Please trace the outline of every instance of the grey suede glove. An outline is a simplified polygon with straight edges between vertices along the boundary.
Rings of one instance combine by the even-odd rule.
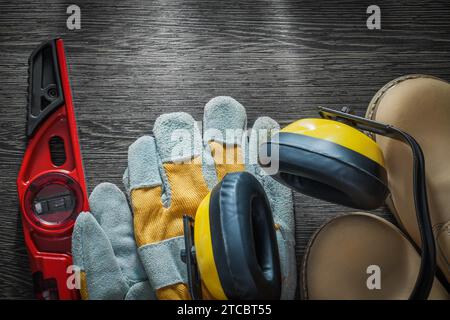
[[[194,118],[185,112],[164,114],[158,117],[153,128],[154,137],[143,136],[130,146],[128,154],[128,166],[123,179],[135,216],[135,230],[153,232],[160,227],[155,224],[164,220],[169,227],[161,231],[162,237],[147,242],[138,240],[139,253],[151,285],[157,292],[157,296],[166,299],[187,299],[187,281],[186,265],[180,260],[180,251],[185,248],[182,233],[182,214],[194,215],[200,202],[228,171],[245,170],[255,175],[262,184],[270,202],[275,224],[281,266],[282,284],[281,299],[294,299],[297,279],[295,252],[293,203],[291,190],[264,173],[257,161],[258,145],[279,129],[279,125],[271,118],[263,117],[257,119],[249,136],[244,134],[247,128],[247,117],[245,109],[240,103],[231,97],[220,96],[210,100],[205,106],[202,133]],[[236,146],[244,151],[245,157],[244,162],[241,166],[222,164],[216,162],[226,150],[232,150]],[[198,159],[202,158],[196,167],[182,162],[188,159]],[[185,133],[181,138],[180,133]]]
[[[245,151],[245,164],[242,168],[256,176],[266,191],[274,217],[282,274],[282,299],[294,299],[297,280],[295,251],[292,191],[263,173],[256,160],[258,147],[267,137],[258,135],[258,130],[264,129],[268,134],[280,128],[275,121],[266,117],[258,118],[248,139],[243,133],[246,129],[247,119],[245,108],[231,97],[217,97],[206,103],[204,115],[204,130],[213,129],[222,134],[217,137],[203,133],[203,138],[192,116],[181,112],[161,115],[156,121],[153,130],[155,137],[143,136],[130,146],[128,154],[129,163],[123,179],[135,214],[134,230],[139,230],[140,238],[149,234],[141,231],[153,227],[160,217],[168,220],[167,225],[182,225],[182,216],[187,208],[181,207],[180,215],[167,210],[180,205],[180,197],[194,197],[170,183],[181,181],[189,187],[194,180],[203,179],[203,191],[195,196],[197,205],[189,210],[194,211],[207,192],[213,188],[228,167],[214,164],[212,146],[237,145]],[[181,234],[142,244],[137,249],[133,227],[133,218],[125,197],[117,187],[111,184],[101,184],[95,188],[90,198],[91,214],[83,213],[77,219],[73,235],[73,250],[74,264],[81,268],[82,280],[81,292],[86,299],[151,299],[155,291],[170,287],[173,292],[158,295],[163,298],[186,297],[185,293],[178,295],[179,285],[184,286],[187,282],[186,265],[181,261],[180,252],[184,247],[184,240]],[[192,166],[180,171],[167,173],[165,167],[188,158],[202,156],[201,169],[193,175]],[[177,131],[187,132],[186,148],[181,148],[182,156],[175,152],[178,146],[173,138]],[[156,200],[150,196],[146,201],[147,193],[154,192],[156,187],[161,194]],[[228,129],[238,130],[231,137],[224,132]],[[167,231],[159,225],[156,230]],[[141,207],[146,206],[144,216]],[[180,180],[178,174],[184,175]],[[136,191],[141,192],[137,198]]]
[[[125,196],[115,185],[108,183],[102,183],[95,188],[89,198],[91,212],[82,212],[77,218],[73,233],[72,244],[73,263],[80,268],[81,284],[80,291],[83,299],[113,299],[117,300],[128,299],[154,299],[154,293],[150,286],[138,255],[133,230],[133,219]]]

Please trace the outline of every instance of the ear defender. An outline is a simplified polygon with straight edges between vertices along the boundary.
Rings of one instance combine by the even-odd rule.
[[[382,153],[378,145],[370,138],[358,130],[342,122],[326,119],[311,119],[297,120],[281,130],[268,141],[260,146],[260,155],[267,154],[270,160],[272,150],[279,150],[279,171],[272,177],[280,182],[304,194],[335,203],[359,209],[370,210],[381,206],[388,194],[387,177]]]
[[[281,272],[274,223],[269,202],[262,186],[252,174],[245,172],[228,173],[223,179],[204,199],[198,208],[194,223],[189,216],[184,216],[186,249],[182,255],[188,267],[188,278],[192,299],[201,298],[201,282],[212,297],[216,299],[279,299],[281,294]],[[192,229],[186,226],[190,223]],[[192,245],[192,230],[194,240]]]
[[[303,193],[323,200],[364,210],[375,209],[382,205],[389,192],[387,185],[387,175],[381,150],[375,142],[359,130],[369,131],[374,134],[382,135],[402,142],[411,149],[413,161],[413,183],[415,211],[421,239],[421,260],[419,273],[409,299],[427,299],[433,284],[436,267],[436,251],[428,205],[425,172],[425,160],[420,146],[411,135],[390,125],[352,115],[346,110],[340,111],[319,107],[319,113],[322,119],[305,119],[294,122],[273,136],[267,143],[261,144],[259,152],[261,164],[279,160],[279,170],[273,177],[280,182]],[[271,154],[271,150],[278,151],[278,154]],[[261,155],[268,155],[267,160]]]

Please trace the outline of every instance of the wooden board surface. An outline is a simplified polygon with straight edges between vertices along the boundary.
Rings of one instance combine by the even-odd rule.
[[[246,106],[250,125],[260,115],[270,116],[284,125],[298,118],[316,115],[316,106],[338,107],[349,106],[362,116],[370,99],[381,86],[399,76],[412,73],[427,73],[450,80],[450,7],[447,1],[378,1],[382,11],[381,30],[367,30],[366,25],[366,7],[372,3],[361,1],[311,1],[209,1],[187,0],[149,1],[70,1],[0,1],[0,298],[32,298],[32,288],[18,210],[15,182],[25,147],[25,130],[27,59],[32,50],[42,41],[59,36],[64,38],[89,192],[100,182],[108,181],[121,185],[122,170],[126,166],[127,146],[140,136],[151,133],[153,121],[162,113],[184,110],[201,121],[203,106],[211,98],[218,95],[231,95]],[[352,210],[295,194],[297,254],[299,266],[309,237],[322,223],[332,216]],[[81,30],[69,31],[66,27],[66,7],[73,3],[81,6]],[[386,209],[377,212],[390,219]]]

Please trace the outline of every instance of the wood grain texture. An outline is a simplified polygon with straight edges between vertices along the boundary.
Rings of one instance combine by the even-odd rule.
[[[283,125],[301,117],[315,116],[317,105],[332,107],[350,106],[361,116],[375,92],[388,81],[405,74],[424,72],[450,80],[450,7],[447,1],[370,1],[380,5],[382,12],[382,30],[372,31],[366,29],[366,8],[371,3],[363,1],[271,1],[205,1],[191,0],[94,2],[90,1],[8,1],[0,0],[0,205],[0,298],[32,298],[32,290],[17,205],[15,181],[25,147],[25,126],[27,63],[28,56],[39,42],[59,36],[65,40],[65,44],[89,192],[100,182],[109,181],[120,185],[128,145],[141,135],[151,133],[153,121],[162,113],[184,110],[200,121],[204,104],[216,95],[231,95],[246,106],[250,125],[260,115],[271,116]],[[297,252],[299,265],[309,238],[316,229],[331,216],[352,210],[295,194]],[[82,30],[72,31],[66,29],[66,7],[73,3],[79,4],[82,12]],[[377,212],[390,219],[386,209]]]

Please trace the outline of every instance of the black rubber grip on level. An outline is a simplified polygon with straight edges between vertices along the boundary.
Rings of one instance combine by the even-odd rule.
[[[33,51],[29,59],[28,97],[27,116],[27,127],[26,132],[28,137],[31,137],[42,122],[56,109],[64,103],[64,99],[61,82],[57,55],[56,46],[56,40],[51,40],[43,43]]]

